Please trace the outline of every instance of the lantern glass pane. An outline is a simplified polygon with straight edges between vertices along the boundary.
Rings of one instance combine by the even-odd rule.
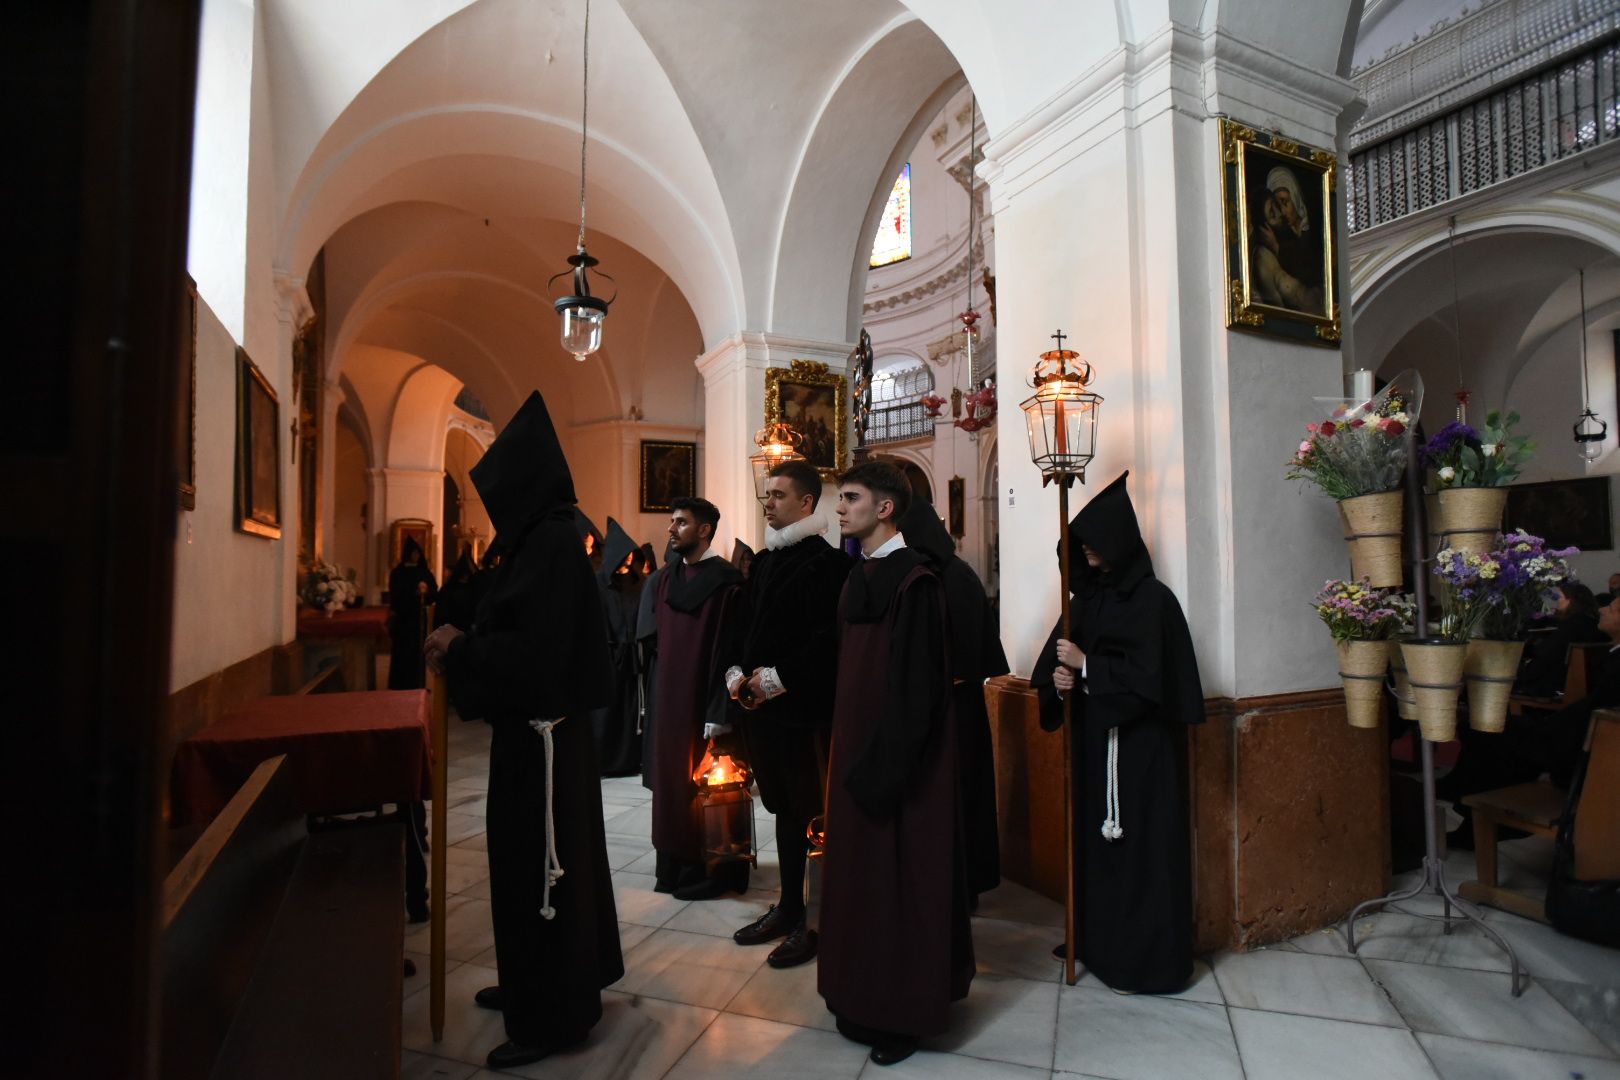
[[[572,306],[564,309],[561,314],[561,342],[564,349],[574,355],[576,360],[582,361],[600,347],[606,312],[583,306]]]

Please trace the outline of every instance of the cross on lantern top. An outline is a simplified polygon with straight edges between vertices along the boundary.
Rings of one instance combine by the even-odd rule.
[[[1051,335],[1057,343],[1057,347],[1058,351],[1062,351],[1063,347],[1063,341],[1066,336],[1060,329],[1053,335]]]

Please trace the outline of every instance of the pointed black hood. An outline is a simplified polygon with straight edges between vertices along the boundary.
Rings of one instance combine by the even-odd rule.
[[[1128,593],[1140,579],[1154,575],[1151,558],[1143,540],[1127,487],[1128,469],[1089,501],[1074,517],[1069,526],[1071,550],[1071,592],[1106,585]],[[1105,572],[1094,571],[1087,566],[1081,545],[1088,546],[1107,562],[1109,570]]]
[[[956,554],[955,544],[931,502],[916,496],[899,524],[906,546],[922,556],[927,564],[937,572],[941,572]]]
[[[464,582],[470,580],[477,571],[477,567],[472,557],[469,549],[463,549],[460,556],[453,569],[451,577],[453,581],[459,581]]]
[[[413,552],[424,564],[426,556],[423,549],[414,538],[407,536],[402,545],[400,559],[400,565],[409,565]]]
[[[498,535],[515,537],[531,522],[550,511],[571,507],[577,501],[570,470],[541,394],[537,390],[531,394],[477,464],[469,472]]]
[[[590,518],[581,510],[576,505],[572,511],[575,527],[582,544],[588,537],[593,538],[599,545],[603,538],[601,533]]]
[[[633,540],[614,518],[610,516],[607,520],[607,535],[602,548],[603,556],[597,578],[604,584],[610,582],[615,572],[630,554],[637,550],[637,546]]]

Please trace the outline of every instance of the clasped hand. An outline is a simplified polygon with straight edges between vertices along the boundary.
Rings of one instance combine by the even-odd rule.
[[[1055,669],[1053,675],[1053,685],[1059,692],[1066,693],[1072,691],[1077,683],[1076,672],[1085,665],[1085,653],[1073,642],[1060,638],[1057,643],[1056,653],[1059,664]]]
[[[424,659],[429,669],[436,674],[444,673],[447,656],[451,643],[462,635],[462,631],[447,623],[437,628],[428,635],[423,644]]]

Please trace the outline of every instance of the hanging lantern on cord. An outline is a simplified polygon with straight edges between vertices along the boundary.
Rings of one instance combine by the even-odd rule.
[[[548,288],[560,278],[571,277],[573,293],[554,300],[554,309],[561,319],[560,338],[563,348],[581,362],[601,347],[605,320],[610,306],[616,296],[604,299],[591,294],[588,271],[600,262],[589,254],[586,247],[586,166],[588,135],[588,92],[590,0],[586,0],[585,9],[583,58],[580,193],[580,223],[576,253],[566,260],[572,269],[553,276],[548,282]],[[598,273],[600,277],[614,280],[604,273]]]
[[[1603,454],[1607,431],[1607,424],[1596,416],[1590,407],[1588,379],[1586,306],[1584,288],[1584,268],[1579,273],[1581,314],[1581,358],[1583,401],[1583,411],[1573,427],[1573,434],[1578,453],[1583,460],[1589,463],[1594,461]]]
[[[805,437],[790,425],[777,420],[756,432],[755,441],[760,450],[749,459],[753,475],[757,500],[763,503],[766,497],[766,483],[772,470],[784,462],[807,460],[799,450]]]

